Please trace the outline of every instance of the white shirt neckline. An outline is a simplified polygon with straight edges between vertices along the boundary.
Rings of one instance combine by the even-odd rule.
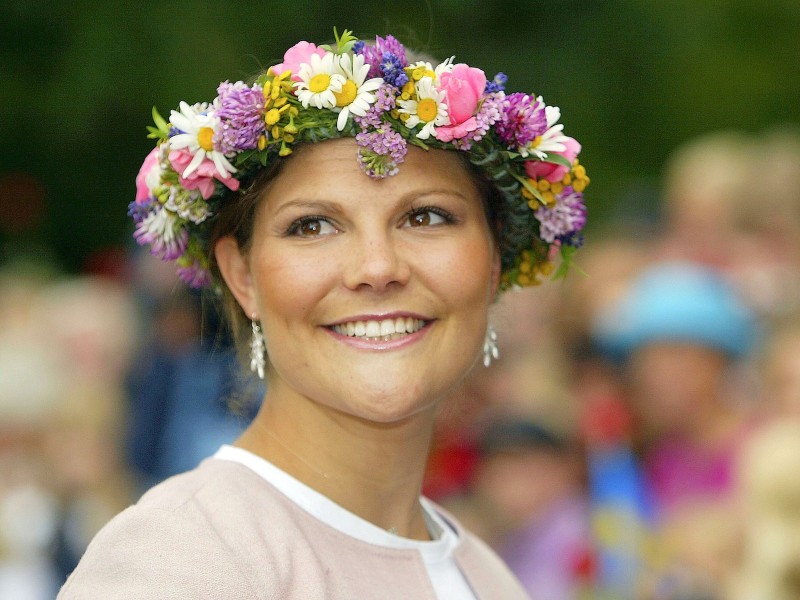
[[[287,473],[267,460],[245,449],[229,445],[222,445],[212,458],[231,461],[243,465],[271,484],[279,491],[306,512],[340,532],[348,536],[367,543],[387,548],[417,550],[426,564],[452,559],[452,552],[460,542],[460,536],[456,529],[441,515],[425,497],[420,497],[420,502],[427,517],[441,533],[440,538],[430,541],[424,541],[401,537],[381,528],[346,509]]]

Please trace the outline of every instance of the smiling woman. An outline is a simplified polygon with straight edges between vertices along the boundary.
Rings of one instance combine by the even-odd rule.
[[[589,179],[576,158],[581,145],[562,134],[559,111],[533,96],[504,93],[504,74],[489,82],[481,70],[463,64],[408,62],[403,46],[390,36],[367,46],[346,32],[332,48],[301,42],[253,85],[222,83],[214,103],[180,106],[167,123],[155,113],[157,147],[144,163],[130,212],[137,224],[136,238],[166,260],[176,260],[180,276],[193,285],[215,285],[226,302],[231,325],[250,352],[250,367],[269,382],[261,410],[240,438],[191,471],[158,485],[100,532],[58,598],[86,598],[381,599],[515,600],[528,597],[496,555],[420,492],[437,408],[484,354],[484,362],[497,355],[487,311],[500,290],[539,283],[560,256],[566,269],[586,218],[581,194]]]

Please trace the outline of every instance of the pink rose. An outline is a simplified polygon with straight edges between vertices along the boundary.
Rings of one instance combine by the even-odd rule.
[[[528,176],[534,179],[543,178],[550,182],[560,182],[570,169],[565,166],[536,160],[525,162],[525,169]],[[571,163],[573,163],[581,150],[581,144],[572,138],[567,137],[563,142],[566,148],[563,152],[553,152],[550,154],[557,154],[566,158]]]
[[[152,189],[156,187],[160,182],[161,171],[158,158],[159,148],[155,147],[147,156],[144,161],[136,178],[136,194],[135,201],[140,204],[152,196]]]
[[[278,64],[271,67],[273,74],[277,76],[289,69],[292,74],[291,79],[294,81],[300,81],[299,73],[301,64],[305,63],[310,64],[312,55],[316,54],[322,58],[325,56],[325,50],[318,48],[315,44],[304,41],[300,41],[285,52],[283,63]]]
[[[450,125],[456,125],[464,122],[475,115],[479,101],[485,89],[486,83],[486,77],[482,70],[461,63],[455,65],[451,72],[443,72],[440,76],[439,90],[445,92],[445,102],[448,107],[448,114],[451,121]]]
[[[486,82],[486,77],[483,71],[477,68],[471,67],[463,63],[455,64],[451,71],[441,73],[438,89],[445,93],[444,101],[448,108],[448,113],[450,120],[449,125],[438,127],[436,131],[436,138],[444,142],[462,138],[468,133],[475,130],[477,126],[475,115],[480,99],[485,90]]]
[[[215,178],[231,190],[236,191],[239,187],[239,181],[233,177],[221,177],[212,160],[205,158],[196,169],[186,179],[181,175],[191,162],[193,155],[187,151],[182,149],[170,151],[169,159],[173,167],[179,175],[179,182],[186,189],[198,189],[205,200],[209,198],[214,194],[214,182]]]

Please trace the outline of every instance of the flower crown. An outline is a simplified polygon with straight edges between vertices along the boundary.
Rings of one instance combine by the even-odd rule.
[[[290,155],[294,144],[354,136],[359,148],[357,159],[367,176],[381,178],[397,174],[410,143],[426,150],[432,147],[458,151],[490,178],[502,195],[508,220],[501,234],[502,288],[535,285],[548,275],[565,275],[575,250],[584,242],[580,233],[587,219],[582,193],[590,181],[577,159],[581,144],[563,134],[559,108],[546,105],[541,96],[505,92],[506,75],[499,73],[489,82],[482,70],[448,59],[435,66],[426,61],[408,62],[404,46],[390,35],[367,45],[345,30],[340,37],[334,29],[336,44],[319,46],[303,40],[285,52],[283,62],[270,68],[252,84],[222,82],[212,103],[181,103],[166,122],[153,108],[154,127],[147,127],[158,144],[145,160],[138,175],[136,199],[128,208],[136,224],[135,239],[164,260],[177,262],[178,275],[192,287],[210,286],[208,237],[216,211],[232,192],[271,162]],[[559,255],[561,265],[553,274]]]

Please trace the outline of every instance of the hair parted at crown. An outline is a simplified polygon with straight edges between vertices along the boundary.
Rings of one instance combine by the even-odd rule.
[[[426,61],[408,62],[405,47],[390,34],[368,45],[345,30],[340,37],[334,29],[335,44],[318,46],[302,40],[284,53],[283,62],[271,67],[253,83],[223,81],[213,102],[181,103],[166,120],[153,108],[154,125],[148,128],[157,145],[146,158],[136,179],[136,198],[128,207],[135,224],[135,239],[160,258],[176,263],[179,277],[195,288],[213,284],[209,269],[209,231],[219,207],[248,179],[274,161],[290,156],[296,144],[353,136],[359,148],[356,159],[367,176],[378,179],[394,175],[400,170],[410,143],[424,150],[433,147],[461,152],[493,182],[503,197],[508,220],[501,234],[502,289],[540,284],[545,277],[564,275],[583,239],[581,232],[587,220],[582,193],[590,181],[578,159],[581,144],[564,134],[558,107],[546,105],[541,95],[505,92],[507,76],[500,72],[489,81],[482,70],[448,59],[436,65]]]

